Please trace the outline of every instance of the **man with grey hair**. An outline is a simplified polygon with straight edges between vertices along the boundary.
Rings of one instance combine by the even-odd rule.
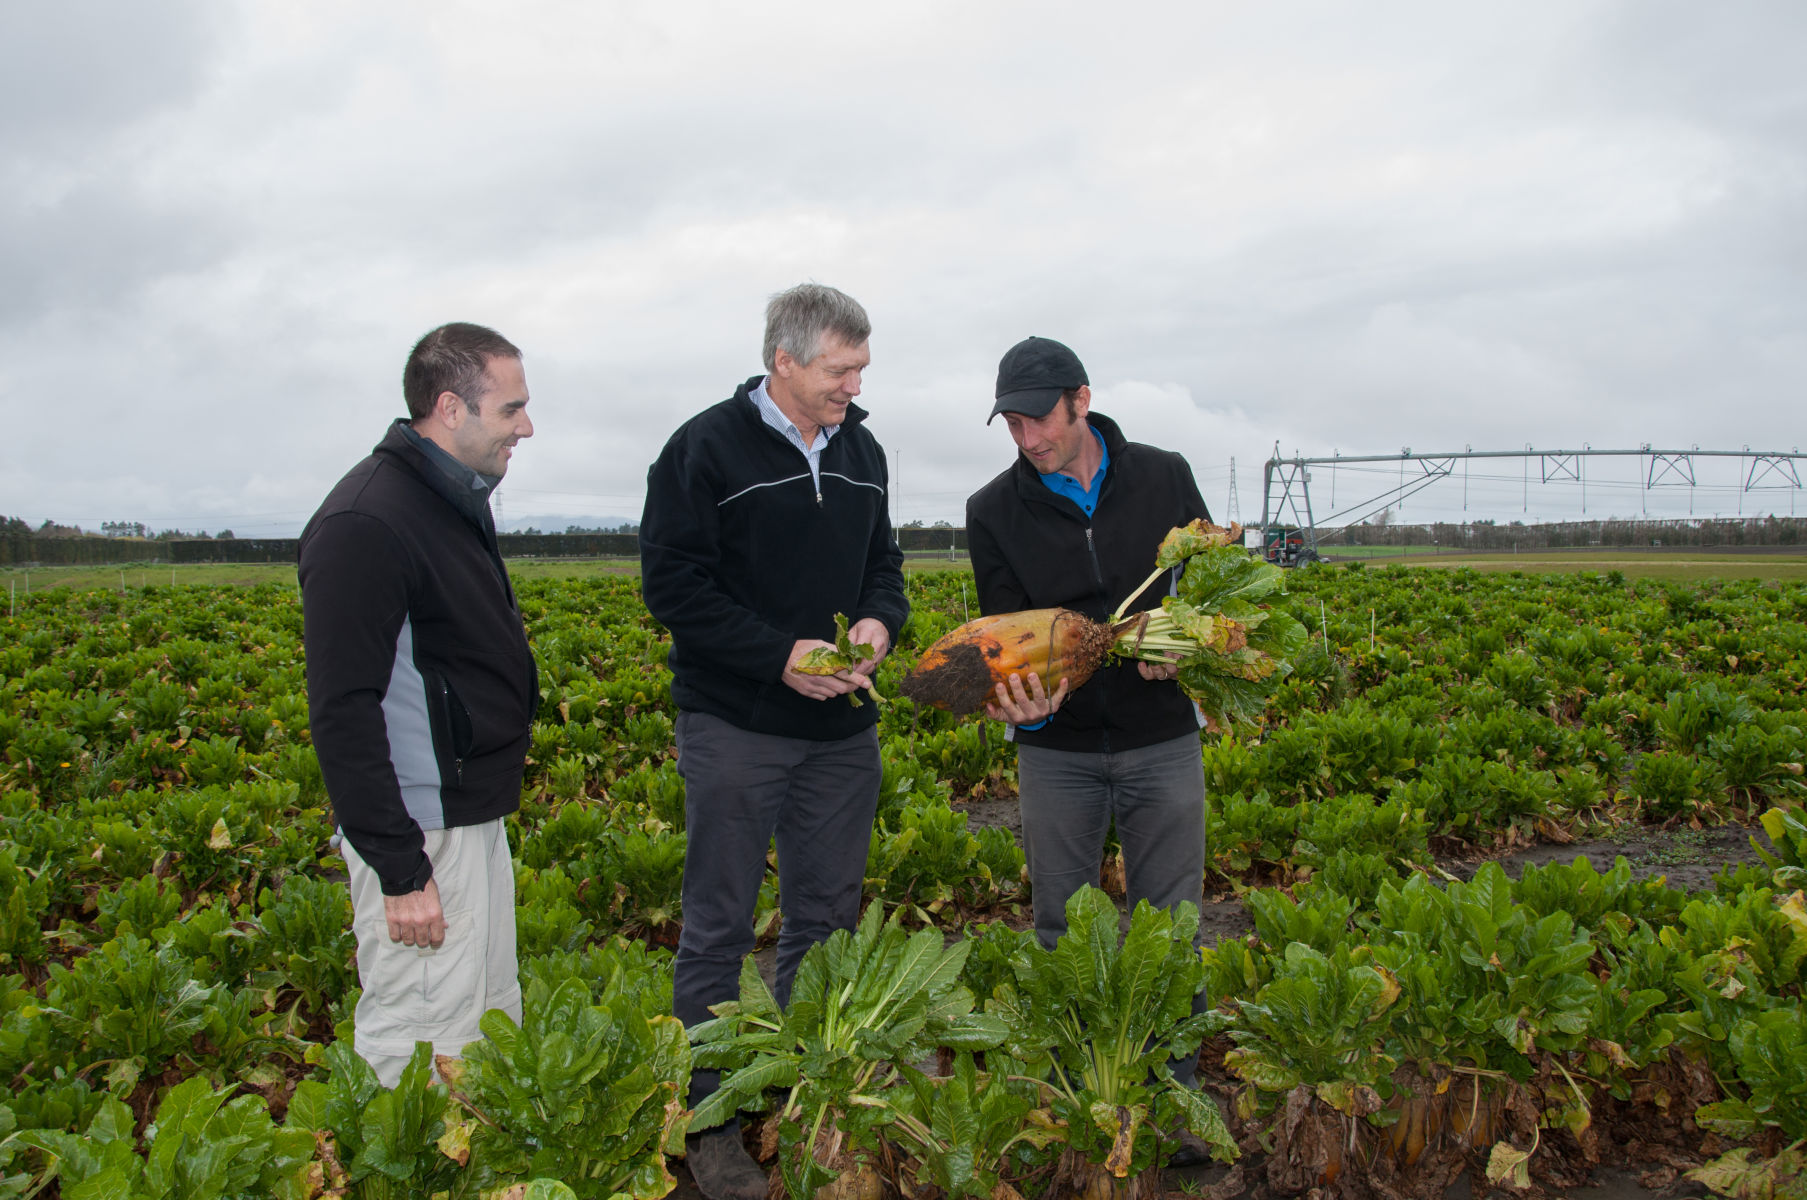
[[[686,783],[687,847],[673,1005],[687,1026],[710,1018],[710,1005],[737,998],[740,963],[754,945],[753,919],[769,845],[777,837],[781,925],[775,998],[787,1005],[798,964],[809,947],[856,923],[881,773],[874,704],[855,707],[851,693],[866,687],[908,614],[898,547],[889,524],[886,458],[854,402],[868,358],[869,320],[859,303],[833,288],[807,283],[773,296],[768,306],[763,356],[767,370],[677,429],[650,470],[640,535],[645,603],[670,632],[679,770]],[[698,1186],[710,1200],[763,1200],[767,1185],[730,1122],[689,1138],[687,1157]],[[798,673],[797,662],[811,649],[832,645],[836,613],[848,617],[852,641],[872,644],[878,656],[864,671],[821,676]],[[691,1079],[692,1107],[717,1088],[719,1073],[699,1070]]]

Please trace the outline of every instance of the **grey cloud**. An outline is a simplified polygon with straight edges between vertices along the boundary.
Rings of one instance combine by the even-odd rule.
[[[231,10],[193,0],[174,0],[158,4],[96,3],[9,5],[0,39],[0,150],[8,160],[28,156],[54,162],[83,158],[151,115],[193,98],[203,86],[231,19]]]
[[[0,298],[0,322],[28,324],[64,307],[103,308],[118,304],[155,279],[213,260],[227,244],[230,216],[167,194],[145,178],[155,168],[162,130],[201,95],[229,30],[230,15],[202,3],[162,5],[28,5],[8,10],[6,35],[0,38],[0,274],[8,283]]]
[[[1800,48],[1807,40],[1807,10],[1787,0],[1760,0],[1706,11],[1683,0],[1659,0],[1655,3],[1606,5],[1582,44],[1565,85],[1594,105],[1611,110],[1664,113],[1688,121],[1742,129],[1793,147],[1798,154],[1804,146],[1803,114],[1807,114],[1807,77],[1799,70]]]
[[[1341,6],[1155,6],[1117,13],[1053,3],[1028,27],[1005,10],[934,4],[913,14],[851,13],[831,26],[759,12],[616,6],[496,22],[454,12],[423,27],[418,7],[259,7],[223,30],[198,6],[139,29],[134,17],[37,36],[36,58],[84,66],[145,56],[143,70],[103,73],[98,96],[48,80],[41,123],[20,134],[0,113],[0,173],[29,169],[54,206],[0,200],[0,271],[21,281],[0,304],[0,401],[27,412],[0,453],[0,511],[129,519],[157,504],[232,516],[307,511],[399,408],[393,380],[411,338],[446,318],[491,322],[525,347],[539,437],[522,450],[507,485],[514,514],[633,511],[649,458],[678,423],[757,369],[758,319],[766,294],[804,277],[844,286],[872,309],[876,329],[867,396],[879,438],[902,455],[906,517],[959,517],[963,495],[1010,461],[1011,444],[982,418],[998,353],[1031,331],[1073,343],[1139,436],[1184,438],[1215,508],[1236,453],[1246,515],[1270,443],[1316,451],[1579,440],[1798,438],[1790,394],[1804,370],[1802,84],[1790,58],[1807,18],[1778,3],[1703,15],[1687,5],[1420,6],[1350,13]]]
[[[234,244],[230,215],[204,213],[149,196],[129,176],[85,181],[49,203],[36,204],[16,193],[0,201],[0,274],[8,283],[0,293],[0,322],[29,323],[52,311],[69,307],[110,308],[133,296],[139,289],[170,274],[193,270],[215,262]]]

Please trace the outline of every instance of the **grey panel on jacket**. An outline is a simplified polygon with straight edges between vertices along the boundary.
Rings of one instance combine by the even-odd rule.
[[[382,702],[391,762],[407,812],[424,831],[445,828],[444,802],[441,793],[442,779],[433,746],[426,681],[413,660],[413,636],[411,620],[405,616],[398,635],[392,674]]]

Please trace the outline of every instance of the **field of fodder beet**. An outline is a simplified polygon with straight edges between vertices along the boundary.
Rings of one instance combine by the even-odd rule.
[[[1209,901],[1238,896],[1254,931],[1190,949],[1193,914],[1137,913],[1119,942],[1121,866],[1107,853],[1097,891],[1075,897],[1069,941],[1047,954],[1027,935],[1023,856],[1005,821],[976,826],[969,815],[1010,808],[1014,754],[997,725],[912,704],[898,684],[926,647],[973,615],[970,575],[911,575],[914,616],[877,678],[886,782],[868,864],[866,921],[813,952],[783,1013],[750,967],[739,1003],[688,1039],[667,1015],[684,842],[683,785],[673,761],[667,642],[627,579],[525,581],[519,590],[543,685],[515,846],[525,1013],[521,1028],[495,1013],[461,1061],[418,1059],[395,1091],[382,1090],[350,1049],[356,976],[346,891],[307,724],[298,600],[287,587],[33,593],[0,629],[0,1073],[0,1196],[662,1196],[680,1177],[691,1064],[718,1065],[782,1191],[911,1196],[1151,1195],[1184,1124],[1236,1165],[1220,1194],[1435,1195],[1457,1175],[1561,1192],[1604,1165],[1631,1166],[1656,1183],[1689,1171],[1728,1195],[1800,1192],[1807,1125],[1807,1010],[1803,1010],[1807,587],[1335,567],[1294,572],[1271,603],[1310,633],[1253,724],[1201,739],[1208,781]],[[1561,862],[1507,872],[1507,855],[1624,832],[1649,839],[1758,824],[1761,855],[1681,890],[1628,868]],[[1201,1091],[1174,1088],[1164,1068],[1172,1054],[1201,1054]],[[781,920],[774,875],[760,904],[762,938]],[[1188,997],[1202,983],[1214,1008],[1193,1018]]]

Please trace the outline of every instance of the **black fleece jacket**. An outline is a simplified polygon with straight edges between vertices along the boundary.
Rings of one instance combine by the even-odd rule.
[[[431,461],[404,420],[395,423],[373,453],[338,482],[302,533],[299,551],[311,731],[336,819],[346,839],[380,878],[385,894],[403,894],[421,888],[432,877],[421,830],[477,824],[517,810],[530,725],[539,702],[537,673],[496,543],[485,490],[461,485]]]
[[[804,453],[764,421],[749,395],[762,379],[757,375],[677,429],[649,471],[647,497],[640,533],[643,595],[649,610],[672,634],[673,699],[680,709],[711,714],[747,731],[814,740],[840,740],[875,724],[876,705],[853,707],[845,696],[821,702],[803,697],[780,681],[794,643],[801,639],[834,640],[834,614],[845,613],[850,625],[870,616],[883,622],[894,641],[910,610],[903,588],[902,557],[889,524],[886,462],[883,449],[864,426],[865,411],[854,405],[821,453],[819,492]]]
[[[1115,422],[1093,411],[1086,419],[1104,438],[1110,460],[1095,513],[1090,519],[1072,499],[1052,492],[1023,455],[967,500],[967,528],[980,612],[987,614],[1056,607],[1075,609],[1096,620],[1106,619],[1129,591],[1152,571],[1159,543],[1172,527],[1209,515],[1186,460],[1177,453],[1126,441]],[[1015,731],[1019,744],[1071,751],[1116,752],[1155,744],[1198,730],[1196,710],[1175,682],[1142,680],[1132,661],[1106,666],[1070,695],[1045,726]],[[1169,588],[1165,577],[1148,586],[1128,607],[1131,613],[1157,607]],[[1043,681],[1052,690],[1059,681]]]

